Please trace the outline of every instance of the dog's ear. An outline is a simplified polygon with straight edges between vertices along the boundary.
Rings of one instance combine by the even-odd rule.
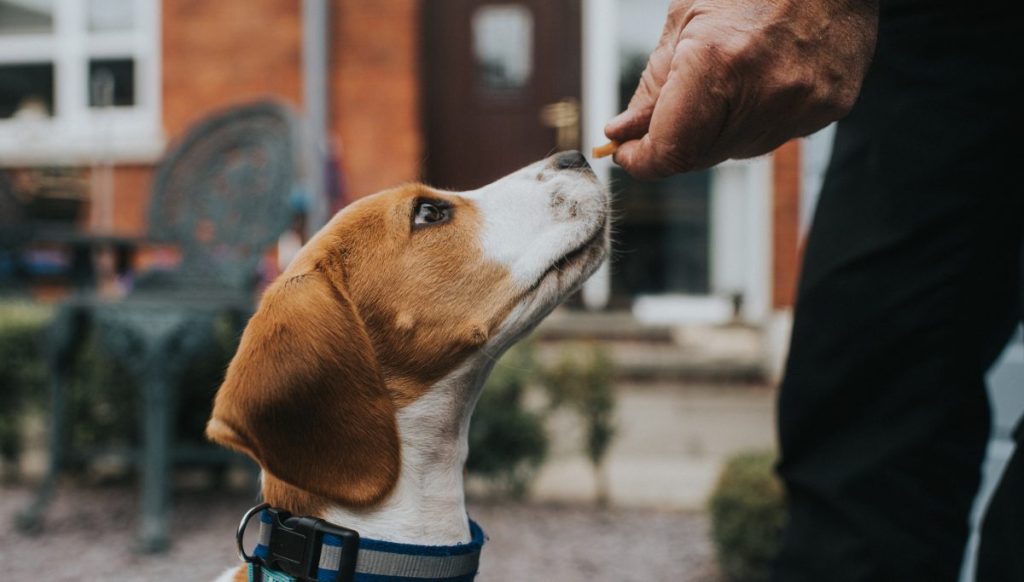
[[[272,477],[345,505],[358,506],[375,503],[392,490],[399,474],[400,453],[394,405],[385,388],[378,362],[362,320],[342,284],[315,270],[272,284],[246,329],[215,400],[212,416],[207,426],[207,436],[215,442],[252,456]]]

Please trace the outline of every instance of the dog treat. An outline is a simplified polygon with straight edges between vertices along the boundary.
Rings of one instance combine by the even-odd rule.
[[[592,157],[597,158],[602,158],[614,154],[617,150],[619,146],[619,143],[615,141],[611,141],[603,145],[592,148]]]

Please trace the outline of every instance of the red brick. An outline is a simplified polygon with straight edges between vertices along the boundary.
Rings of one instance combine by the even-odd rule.
[[[342,161],[350,198],[361,197],[400,183],[418,179],[421,175],[423,142],[419,106],[420,93],[418,76],[420,0],[376,0],[372,2],[333,2],[331,60],[331,128],[333,137],[339,141],[343,150]]]
[[[773,306],[778,309],[793,306],[800,264],[799,232],[800,176],[800,146],[798,140],[793,140],[778,148],[773,154],[773,237]]]
[[[171,139],[178,137],[193,123],[214,110],[260,97],[277,97],[297,107],[301,105],[302,77],[302,38],[301,3],[293,0],[164,0],[162,19],[162,87],[164,128]]]
[[[341,164],[350,196],[355,198],[420,177],[423,139],[419,114],[419,0],[379,0],[372,2],[332,1],[331,9],[329,61],[329,134],[341,147]],[[275,97],[302,109],[302,26],[301,3],[293,0],[164,0],[162,7],[162,117],[166,135],[173,143],[195,122],[218,109],[262,97]],[[151,166],[129,166],[115,169],[115,231],[127,234],[145,233]]]

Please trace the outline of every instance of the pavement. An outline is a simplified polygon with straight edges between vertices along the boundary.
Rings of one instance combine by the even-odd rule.
[[[490,535],[478,580],[647,581],[719,582],[704,509],[725,460],[735,452],[774,448],[774,389],[768,384],[762,338],[757,330],[741,326],[671,328],[639,324],[624,314],[567,315],[557,312],[538,331],[540,359],[556,359],[565,342],[601,341],[616,362],[616,435],[605,464],[611,504],[606,509],[594,506],[597,478],[582,451],[582,426],[571,413],[559,412],[549,418],[550,453],[525,502],[495,501],[470,486],[470,511]],[[163,556],[144,556],[133,551],[137,501],[133,487],[109,488],[64,483],[42,536],[30,539],[0,526],[0,561],[10,579],[78,580],[82,577],[127,580],[208,580],[235,562],[232,533],[240,515],[252,502],[251,493],[178,487],[172,524],[173,548]],[[30,496],[24,485],[0,487],[0,523],[9,524]],[[22,464],[22,474],[37,474],[43,465],[42,446],[34,446]],[[42,434],[41,425],[29,432]]]
[[[619,507],[703,511],[725,461],[736,452],[775,449],[775,391],[770,382],[770,364],[762,331],[745,325],[691,325],[685,327],[643,324],[626,312],[569,312],[561,310],[549,317],[536,332],[538,357],[543,362],[556,362],[567,343],[596,342],[605,348],[615,365],[617,408],[615,420],[618,429],[607,458],[605,470],[612,504]],[[592,466],[582,453],[582,426],[571,414],[564,413],[549,420],[548,433],[552,440],[551,452],[532,490],[532,498],[540,501],[580,503],[594,499],[597,481]]]
[[[592,468],[580,452],[581,432],[578,422],[568,413],[551,418],[552,451],[526,502],[496,501],[479,496],[470,502],[470,514],[483,525],[489,536],[481,567],[479,581],[557,580],[561,582],[643,581],[720,582],[708,533],[708,519],[703,510],[725,458],[735,451],[771,447],[774,391],[762,385],[738,384],[623,383],[618,387],[617,437],[607,460],[611,507],[594,506],[595,480]],[[210,580],[235,562],[232,533],[242,512],[254,501],[246,490],[212,492],[207,488],[191,489],[185,479],[176,492],[172,525],[173,547],[163,556],[140,555],[133,550],[138,493],[131,486],[101,487],[64,482],[49,514],[46,529],[40,537],[23,537],[10,527],[16,512],[28,502],[30,490],[24,486],[0,488],[0,561],[10,579],[43,578],[57,582],[88,578],[124,580]]]
[[[252,499],[243,493],[177,490],[171,528],[173,544],[165,555],[144,555],[133,551],[137,501],[134,489],[123,487],[73,487],[66,484],[59,492],[41,535],[28,538],[7,526],[31,496],[27,487],[0,486],[0,558],[4,580],[47,580],[53,582],[71,582],[86,579],[125,582],[165,580],[196,581],[211,580],[239,562],[234,549],[234,528]],[[699,513],[644,510],[598,509],[588,505],[562,506],[552,504],[471,502],[468,510],[488,534],[477,581],[484,582],[519,582],[525,580],[550,580],[562,582],[720,582],[708,536],[708,521]]]
[[[540,326],[534,336],[539,342],[538,355],[542,363],[557,359],[558,348],[566,342],[598,342],[607,349],[615,366],[615,377],[622,381],[640,382],[713,383],[721,384],[736,383],[769,383],[773,364],[763,330],[742,324],[674,326],[642,323],[626,312],[570,312],[560,309],[547,318]]]
[[[617,436],[608,454],[606,466],[611,502],[615,507],[703,511],[726,458],[738,452],[774,448],[774,390],[762,385],[724,385],[704,384],[684,385],[661,383],[657,384],[623,384],[618,387]],[[551,418],[548,434],[553,440],[549,458],[543,467],[531,491],[531,498],[541,502],[585,503],[595,498],[597,481],[592,466],[582,453],[582,434],[580,424],[568,413]]]

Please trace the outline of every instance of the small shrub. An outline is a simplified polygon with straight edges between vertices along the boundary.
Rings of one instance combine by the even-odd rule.
[[[758,582],[769,579],[771,565],[778,551],[785,514],[783,486],[774,474],[775,454],[770,452],[750,452],[737,455],[727,461],[710,499],[712,536],[721,569],[730,582]]]
[[[106,350],[95,333],[84,342],[76,362],[72,382],[70,415],[72,444],[78,448],[136,446],[141,442],[139,417],[142,413],[142,379],[132,374],[119,362],[117,357]],[[204,428],[210,414],[214,396],[237,344],[238,333],[231,326],[225,316],[215,321],[214,342],[206,350],[187,363],[174,390],[176,416],[174,420],[175,443],[210,447],[204,436]]]
[[[597,504],[607,505],[609,498],[609,487],[604,465],[605,456],[615,436],[614,414],[616,405],[613,376],[613,364],[606,350],[595,344],[568,345],[563,351],[560,360],[551,368],[545,371],[544,383],[548,391],[551,407],[568,406],[574,410],[583,422],[585,429],[584,449],[593,467],[597,488]]]
[[[28,405],[39,405],[45,401],[47,390],[47,374],[42,355],[42,336],[52,316],[52,309],[36,304],[18,301],[0,302],[0,457],[8,461],[16,459],[20,450],[20,413]]]
[[[135,446],[139,441],[140,387],[136,378],[127,372],[117,359],[106,352],[95,334],[90,334],[81,345],[76,357],[67,397],[66,435],[75,450],[84,450],[99,446],[115,448]],[[15,462],[21,449],[20,420],[30,409],[47,410],[49,403],[49,376],[44,353],[44,336],[54,314],[54,307],[30,302],[0,301],[0,458]],[[223,376],[224,369],[237,343],[237,325],[221,317],[215,330],[217,342],[185,370],[175,393],[178,399],[175,437],[178,442],[205,444],[203,429],[209,416],[213,396]]]
[[[546,456],[548,441],[541,415],[524,407],[524,395],[528,386],[535,382],[538,372],[532,345],[528,342],[522,342],[508,351],[496,364],[482,392],[470,425],[467,470],[485,478],[505,493],[514,497],[524,496]]]

